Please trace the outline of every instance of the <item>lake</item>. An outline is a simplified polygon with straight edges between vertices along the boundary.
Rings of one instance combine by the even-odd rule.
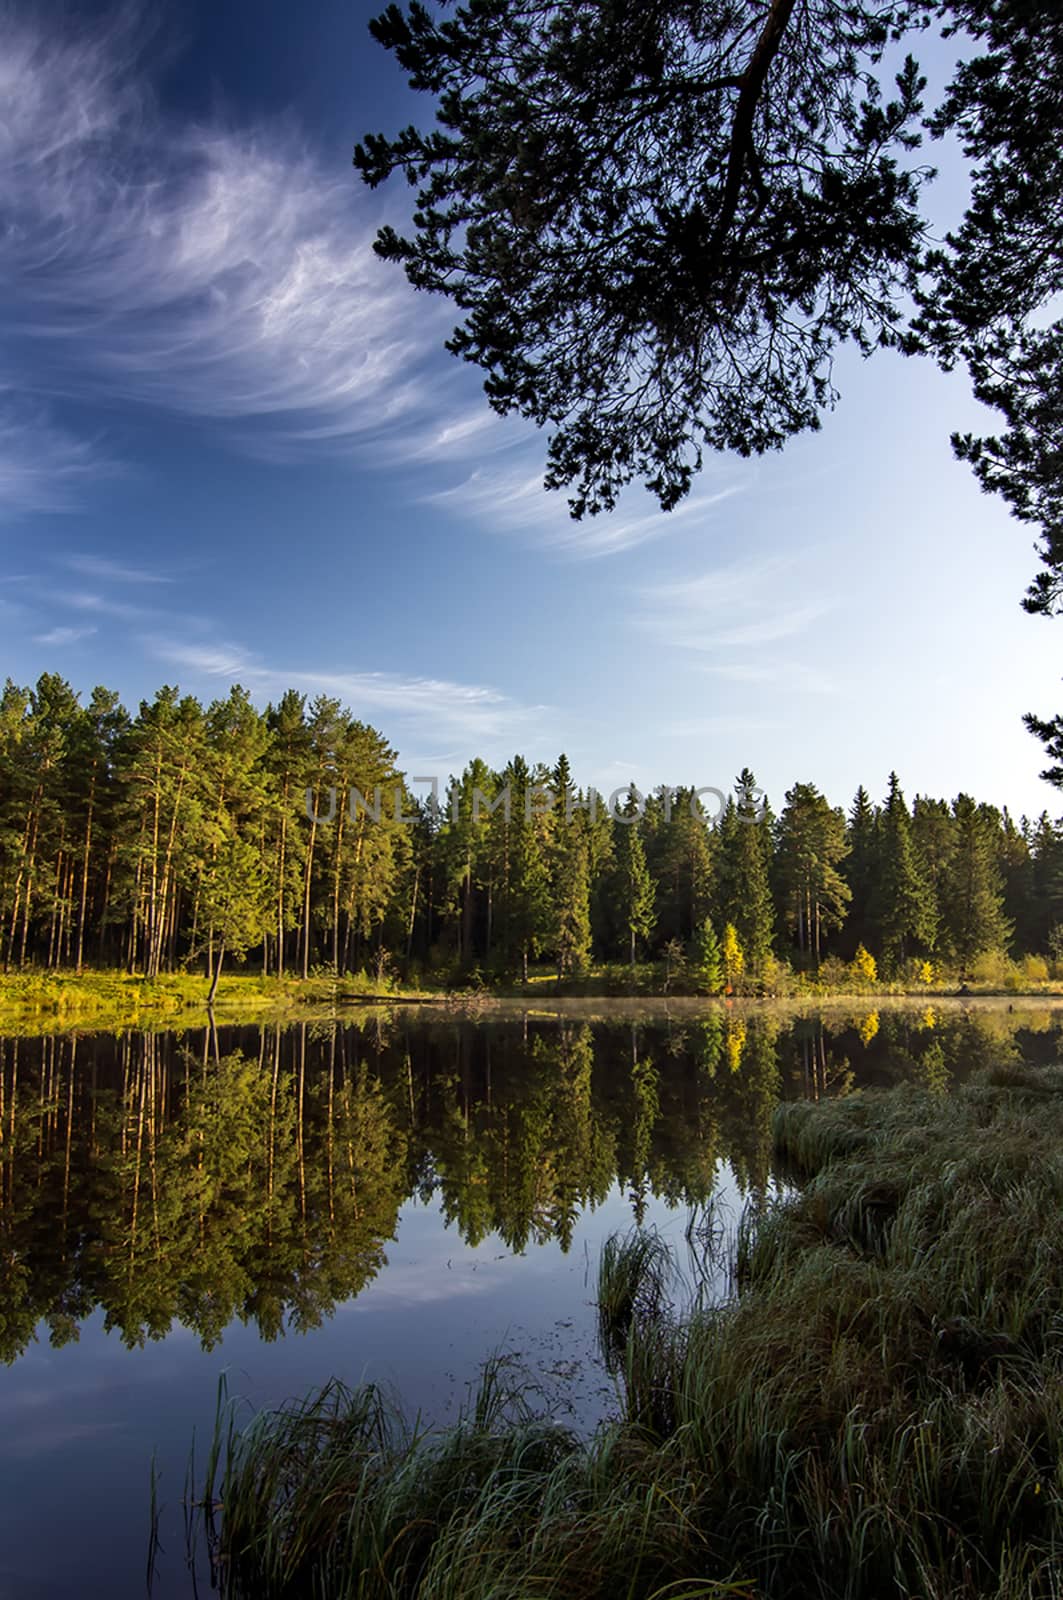
[[[144,1594],[153,1460],[163,1509],[155,1595],[190,1595],[181,1513],[192,1435],[202,1460],[221,1378],[250,1411],[304,1395],[330,1378],[381,1383],[432,1422],[453,1418],[486,1356],[502,1351],[540,1407],[585,1430],[608,1412],[614,1388],[595,1351],[593,1297],[600,1246],[611,1233],[651,1225],[668,1234],[693,1282],[702,1266],[701,1228],[735,1223],[746,1203],[774,1190],[770,1125],[778,1099],[841,1094],[857,1086],[915,1080],[942,1092],[989,1062],[1060,1060],[1063,1008],[1051,1005],[929,1002],[916,1008],[883,1002],[810,1013],[749,1007],[584,1005],[474,1017],[422,1008],[370,1010],[337,1020],[177,1031],[0,1039],[0,1550],[0,1600]]]

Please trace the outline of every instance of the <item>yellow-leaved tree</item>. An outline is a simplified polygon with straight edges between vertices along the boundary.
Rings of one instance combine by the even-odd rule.
[[[724,930],[722,942],[722,955],[725,983],[725,992],[729,994],[733,993],[743,974],[745,963],[744,956],[735,925],[727,922]]]
[[[877,965],[874,957],[861,942],[857,947],[852,963],[852,969],[855,977],[863,982],[872,983],[877,980]]]

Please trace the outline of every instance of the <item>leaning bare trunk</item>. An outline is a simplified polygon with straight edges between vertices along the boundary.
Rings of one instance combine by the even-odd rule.
[[[223,938],[218,945],[216,963],[213,970],[211,985],[207,1000],[208,1008],[213,1006],[221,975],[225,951],[225,943]]]

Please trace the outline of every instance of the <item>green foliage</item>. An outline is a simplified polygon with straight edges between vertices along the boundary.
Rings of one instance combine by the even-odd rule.
[[[1003,886],[994,846],[1000,823],[966,795],[959,795],[953,807],[953,851],[948,874],[942,889],[942,917],[944,937],[959,966],[961,977],[980,953],[1007,947],[1012,933],[1003,912]]]
[[[878,867],[874,908],[878,944],[887,970],[899,970],[909,955],[920,949],[933,949],[937,931],[937,917],[930,887],[913,843],[911,817],[897,778],[894,772],[889,779],[889,791],[878,834]]]
[[[692,974],[699,992],[711,995],[720,994],[724,983],[724,967],[722,950],[711,920],[707,916],[698,931],[693,942],[691,961]]]
[[[682,948],[694,949],[708,917],[718,935],[731,923],[743,955],[742,987],[749,993],[784,993],[833,956],[847,963],[861,943],[889,982],[905,982],[914,958],[959,981],[984,951],[1053,956],[1054,931],[1063,926],[1063,829],[1046,816],[1021,822],[961,795],[953,803],[918,795],[910,811],[895,776],[879,809],[861,788],[847,823],[812,784],[793,785],[777,823],[746,768],[717,826],[710,827],[693,791],[664,786],[614,818],[597,792],[578,788],[564,756],[550,769],[515,756],[499,771],[476,759],[451,781],[445,807],[414,799],[385,737],[324,695],[311,702],[291,691],[261,713],[238,685],[208,707],[166,685],[130,718],[110,691],[97,687],[84,708],[68,683],[46,673],[32,690],[9,683],[0,696],[0,963],[8,971],[118,968],[153,983],[203,962],[207,985],[244,960],[268,980],[323,971],[383,993],[426,985],[495,988],[542,981],[530,969],[542,961],[570,991],[598,980],[605,989],[716,992],[683,968]]]
[[[634,967],[638,942],[648,938],[655,926],[655,886],[650,876],[643,842],[636,795],[633,789],[623,810],[616,818],[614,825],[614,894],[617,920],[629,942],[630,962]]]
[[[819,961],[824,933],[842,925],[851,897],[851,889],[837,868],[848,853],[844,815],[833,808],[812,784],[796,784],[786,795],[786,804],[778,823],[775,865],[779,894],[788,926],[796,932],[799,952],[809,952]]]
[[[734,923],[726,923],[721,948],[721,958],[726,993],[733,993],[740,987],[745,970],[745,957]]]
[[[489,0],[438,20],[420,6],[389,9],[372,27],[418,87],[437,98],[438,128],[365,138],[354,158],[364,179],[374,187],[399,170],[419,188],[413,235],[382,228],[376,250],[403,265],[414,285],[451,295],[466,314],[448,348],[485,369],[490,403],[551,427],[548,484],[574,487],[574,514],[613,507],[622,484],[641,476],[667,509],[685,495],[706,447],[748,454],[778,447],[795,432],[819,426],[819,411],[831,402],[830,353],[839,340],[854,338],[865,350],[894,339],[898,290],[911,282],[920,251],[919,170],[896,159],[915,143],[922,85],[914,61],[901,67],[894,99],[883,102],[877,71],[883,48],[906,7],[823,9],[788,29],[791,5],[766,7],[751,21],[724,4],[646,8],[632,3],[525,11],[510,0]]]
[[[755,983],[761,978],[764,965],[772,949],[775,915],[770,886],[770,871],[772,844],[771,822],[752,772],[747,768],[742,771],[735,783],[736,798],[729,802],[720,823],[719,858],[719,915],[724,922],[734,926],[741,949],[746,978]]]
[[[552,943],[556,953],[559,980],[583,975],[588,967],[591,951],[590,881],[588,844],[581,824],[574,821],[557,827],[553,848],[551,882],[553,918]]]

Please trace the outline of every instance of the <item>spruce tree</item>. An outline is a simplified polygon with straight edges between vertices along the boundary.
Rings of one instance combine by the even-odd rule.
[[[502,791],[508,790],[509,804],[500,804],[492,814],[491,825],[495,838],[493,849],[499,886],[499,937],[504,970],[519,970],[526,984],[529,962],[540,955],[549,936],[551,913],[547,825],[553,820],[529,813],[528,798],[531,776],[527,762],[520,755],[513,757],[501,775]]]
[[[697,931],[692,942],[691,963],[691,972],[699,992],[710,995],[718,994],[723,986],[724,978],[723,953],[711,919],[706,917]]]
[[[552,840],[550,869],[552,906],[552,937],[559,979],[584,975],[589,966],[591,950],[590,863],[585,813],[574,805],[571,774],[566,756],[562,755],[550,777],[556,800],[551,815]]]
[[[631,788],[623,811],[614,823],[615,875],[615,890],[618,920],[626,935],[630,964],[635,965],[637,942],[649,938],[655,926],[655,888],[648,869],[635,790]]]
[[[851,900],[843,934],[843,948],[851,955],[860,944],[875,943],[875,932],[873,924],[873,902],[878,866],[879,844],[879,815],[872,803],[867,790],[862,784],[857,791],[848,815],[846,834],[848,852],[841,870],[850,890]]]
[[[945,801],[917,795],[912,805],[912,838],[917,864],[925,884],[929,900],[934,912],[935,928],[935,941],[928,945],[928,952],[932,954],[940,935],[941,908],[947,880],[950,873],[955,841],[953,817],[949,806]]]
[[[896,773],[890,773],[888,796],[881,817],[880,849],[875,918],[878,932],[878,945],[886,968],[895,974],[909,956],[932,948],[936,931],[936,921],[930,891],[920,868],[911,834],[911,819]]]
[[[949,946],[959,965],[961,977],[967,976],[972,962],[981,952],[1006,949],[1012,930],[1004,913],[1002,878],[994,846],[992,815],[987,808],[977,806],[970,796],[962,794],[954,801],[953,812],[955,827],[953,860],[948,878],[944,907],[944,929]]]
[[[766,808],[759,803],[754,776],[750,769],[744,769],[736,781],[734,801],[725,809],[719,843],[720,865],[720,895],[717,907],[718,920],[734,925],[743,952],[746,974],[754,981],[759,980],[772,949],[774,910],[770,887],[771,843]]]

